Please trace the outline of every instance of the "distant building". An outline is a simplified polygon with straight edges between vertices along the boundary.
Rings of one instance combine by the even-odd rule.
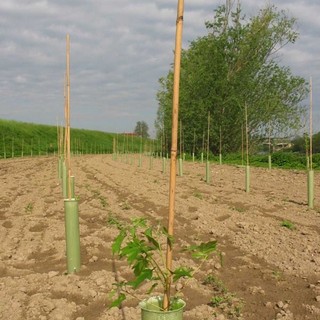
[[[269,150],[269,145],[271,145],[271,148],[272,152],[279,151],[284,149],[288,149],[292,147],[292,142],[287,138],[271,138],[269,143],[269,139],[265,139],[262,143],[262,144],[265,149],[266,146]]]
[[[135,133],[127,132],[129,133],[124,132],[123,135],[128,136],[139,136]]]

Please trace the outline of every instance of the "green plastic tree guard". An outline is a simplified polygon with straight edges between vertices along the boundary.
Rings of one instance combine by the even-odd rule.
[[[272,160],[271,155],[268,155],[268,162],[269,170],[271,170],[272,166]]]
[[[162,173],[165,173],[166,171],[166,159],[164,156],[162,159]]]
[[[149,169],[151,170],[153,167],[153,159],[152,155],[150,155],[149,164]]]
[[[183,162],[182,158],[179,158],[178,164],[179,166],[179,170],[178,173],[179,171],[179,176],[183,176]]]
[[[222,165],[222,154],[220,152],[219,157],[219,164]]]
[[[142,156],[140,153],[139,158],[139,167],[142,167]]]
[[[206,183],[210,183],[211,181],[210,167],[210,163],[208,160],[206,163]]]
[[[177,304],[177,308],[173,310],[169,311],[165,311],[167,312],[161,310],[162,302],[162,297],[151,297],[140,302],[139,305],[141,309],[141,320],[182,320],[183,318],[183,308],[184,310],[186,304],[183,300],[179,299],[176,303]]]
[[[248,194],[250,191],[250,166],[247,165],[246,167],[245,176],[245,190]]]
[[[192,161],[195,162],[195,155],[196,154],[192,153]]]
[[[313,170],[309,170],[308,173],[308,204],[309,208],[313,209],[314,207],[314,172]]]
[[[73,176],[70,177],[71,189],[71,198],[74,199],[75,197],[75,177]]]
[[[67,197],[68,187],[67,170],[65,162],[63,162],[62,167],[62,182],[63,196],[65,200],[68,196]]]
[[[204,156],[202,152],[201,154],[201,163],[205,162],[204,161]]]
[[[68,274],[80,271],[80,237],[79,226],[78,205],[78,201],[75,199],[64,199],[65,219],[65,224],[66,244],[67,266],[67,270]]]
[[[58,164],[58,177],[59,181],[62,181],[62,158],[59,157]]]

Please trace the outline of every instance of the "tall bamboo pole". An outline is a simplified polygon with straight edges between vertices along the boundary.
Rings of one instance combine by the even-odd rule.
[[[192,159],[194,163],[195,160],[195,144],[196,140],[195,127],[194,130],[193,142],[193,146]]]
[[[244,132],[243,123],[241,126],[241,161],[242,159],[241,164],[243,167],[244,165]]]
[[[64,136],[64,149],[63,147],[64,162],[66,161],[65,156],[66,158],[67,150],[67,115],[67,74],[65,74],[64,85],[64,113],[65,119]]]
[[[247,193],[250,191],[250,174],[249,155],[249,138],[248,121],[248,117],[247,104],[245,103],[245,128],[246,138],[246,166],[245,185],[245,189]]]
[[[66,41],[67,41],[66,60],[66,90],[67,88],[66,96],[66,116],[67,142],[67,161],[68,183],[68,199],[71,199],[71,166],[70,145],[70,38],[69,34],[67,34]]]
[[[70,139],[70,37],[67,33],[66,40],[66,103],[65,107],[66,115],[66,144],[67,142],[66,151],[66,161],[67,179],[66,194],[67,198],[64,199],[65,219],[66,247],[67,263],[67,269],[69,274],[80,270],[80,265],[81,261],[80,254],[80,239],[79,226],[78,201],[74,197],[74,179],[71,175],[71,157],[70,148],[71,150]]]
[[[208,111],[208,119],[207,136],[207,147],[206,154],[207,152],[206,161],[206,183],[210,183],[210,165],[209,161],[210,143],[210,111]]]
[[[219,163],[221,166],[222,162],[222,128],[220,124],[219,134],[220,136],[219,153]]]
[[[183,154],[182,141],[182,122],[180,118],[179,135],[179,148],[180,148],[178,164],[179,164],[179,176],[182,176],[183,174],[183,169],[182,158]]]
[[[206,159],[208,163],[209,160],[209,155],[210,147],[209,149],[210,141],[210,111],[208,111],[207,132],[207,148],[206,153],[207,151]]]
[[[178,0],[177,12],[175,44],[174,67],[173,97],[172,114],[172,143],[171,147],[170,170],[169,195],[169,203],[168,226],[168,232],[169,236],[173,236],[174,226],[175,204],[176,178],[177,143],[178,127],[179,98],[180,75],[182,42],[183,20],[184,4],[184,0]],[[170,299],[170,290],[172,279],[168,277],[164,294],[163,307],[164,310],[168,310]],[[171,271],[172,269],[172,243],[169,238],[167,242],[166,261],[166,268]]]
[[[313,132],[313,104],[312,81],[312,77],[310,77],[310,109],[309,116],[310,114],[309,125],[309,130],[310,128],[309,137],[310,144],[309,147],[309,161],[308,180],[307,178],[308,184],[308,204],[309,208],[313,209],[314,205],[314,181],[313,160],[312,156],[313,152],[313,136],[312,138]]]
[[[313,88],[312,81],[312,77],[310,77],[310,111],[309,113],[310,117],[309,121],[310,125],[310,140],[309,138],[310,144],[309,148],[310,156],[309,154],[310,164],[310,170],[313,170],[313,160],[312,156],[313,152],[313,137],[312,139],[313,133],[313,91],[312,93]]]
[[[248,119],[247,104],[245,104],[245,119],[246,125],[245,129],[246,149],[246,165],[249,165],[249,146],[248,129]]]
[[[269,147],[268,162],[269,170],[271,170],[272,166],[271,151],[271,126],[269,123],[269,138],[268,143]]]

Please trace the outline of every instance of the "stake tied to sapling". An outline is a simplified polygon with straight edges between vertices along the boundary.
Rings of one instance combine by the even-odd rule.
[[[148,285],[145,293],[149,295],[158,287],[162,287],[162,293],[166,290],[171,290],[171,288],[167,288],[167,278],[172,277],[172,283],[177,283],[180,279],[193,278],[195,273],[200,270],[203,263],[208,260],[211,255],[216,251],[217,241],[210,241],[196,245],[189,245],[182,250],[190,253],[192,258],[201,262],[196,269],[184,266],[179,266],[170,271],[166,267],[165,253],[164,246],[168,240],[172,245],[174,240],[168,233],[165,227],[158,225],[151,226],[146,218],[136,218],[131,220],[129,224],[123,224],[113,218],[109,218],[109,223],[116,225],[119,231],[119,233],[114,240],[112,246],[112,251],[114,255],[118,255],[120,259],[126,259],[133,272],[133,278],[129,281],[125,280],[115,283],[112,293],[113,298],[116,293],[117,297],[111,303],[110,307],[119,307],[129,294],[137,299],[137,295],[133,292],[138,289],[142,284],[147,283]],[[161,308],[162,311],[168,311],[177,309],[178,294],[176,294],[170,301],[168,309],[164,310],[163,305]]]

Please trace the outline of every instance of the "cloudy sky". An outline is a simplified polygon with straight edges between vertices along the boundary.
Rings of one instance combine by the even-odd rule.
[[[65,70],[65,37],[69,32],[71,40],[71,127],[93,129],[111,132],[132,132],[137,121],[147,121],[152,134],[157,108],[156,95],[159,77],[165,76],[173,60],[177,0],[0,0],[0,118],[47,124],[61,123],[63,118],[63,82]],[[320,30],[320,21],[318,17],[320,10],[320,0],[273,0],[272,3],[298,19],[297,27],[301,36],[294,46],[287,46],[282,52],[281,63],[290,66],[293,72],[308,79],[312,75],[314,86],[315,127],[320,130],[319,104],[320,98],[319,54],[320,50],[319,34]],[[185,0],[183,43],[185,49],[191,40],[206,34],[204,22],[212,19],[214,9],[225,1],[203,0]],[[248,16],[254,15],[267,2],[262,0],[243,0],[242,4],[245,12]]]

